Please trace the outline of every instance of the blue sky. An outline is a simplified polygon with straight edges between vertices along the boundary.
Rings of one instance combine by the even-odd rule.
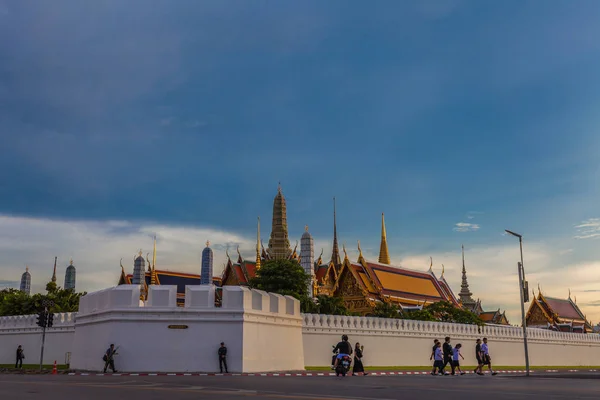
[[[460,252],[461,243],[476,250],[517,244],[500,234],[506,227],[525,234],[527,240],[553,252],[536,270],[561,271],[568,264],[589,265],[598,259],[600,162],[597,158],[600,97],[600,2],[526,1],[483,2],[467,1],[301,1],[184,1],[28,2],[0,0],[0,214],[11,217],[92,223],[126,221],[133,226],[161,226],[209,229],[249,238],[254,233],[257,214],[263,218],[263,237],[267,237],[273,196],[280,180],[288,202],[290,235],[300,237],[305,223],[325,247],[331,236],[332,196],[337,197],[340,240],[354,247],[357,239],[373,252],[378,246],[381,212],[385,212],[391,251],[404,263],[407,257]],[[4,263],[28,262],[7,255]]]

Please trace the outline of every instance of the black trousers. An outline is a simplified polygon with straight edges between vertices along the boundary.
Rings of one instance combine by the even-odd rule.
[[[114,360],[111,359],[111,360],[106,361],[105,364],[104,369],[104,373],[106,373],[109,366],[113,373],[115,372]]]
[[[225,369],[226,374],[228,371],[227,363],[226,361],[226,357],[223,357],[219,356],[219,362],[220,372],[223,373],[223,366]]]
[[[15,366],[15,368],[22,368],[23,361],[22,358],[17,358]]]
[[[443,368],[444,370],[449,363],[451,367],[451,373],[454,374],[455,372],[455,367],[453,362],[452,361],[452,356],[448,355],[444,356],[444,363]]]

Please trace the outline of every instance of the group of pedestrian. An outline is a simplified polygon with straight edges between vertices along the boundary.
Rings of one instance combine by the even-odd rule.
[[[461,353],[462,344],[457,344],[453,347],[451,344],[451,337],[446,337],[443,344],[438,339],[434,339],[434,345],[429,359],[434,361],[431,375],[454,375],[458,374],[463,375],[466,373],[460,367],[460,360],[465,358]],[[483,375],[483,366],[487,365],[491,374],[496,375],[492,368],[487,338],[483,338],[483,344],[481,339],[477,339],[475,352],[478,365],[473,372],[479,375]],[[448,373],[445,369],[449,363],[451,367],[451,373]]]

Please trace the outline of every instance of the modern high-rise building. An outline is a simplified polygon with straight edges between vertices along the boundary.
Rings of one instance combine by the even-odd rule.
[[[71,259],[69,265],[66,270],[65,274],[64,289],[68,289],[75,290],[76,280],[76,270],[73,264],[73,260]]]
[[[26,266],[26,271],[22,274],[20,286],[20,291],[25,293],[29,295],[30,294],[31,286],[31,276],[29,272],[29,268],[27,267]]]
[[[202,285],[213,284],[213,252],[210,247],[210,241],[206,241],[206,246],[202,252],[201,273],[201,280],[200,284]]]

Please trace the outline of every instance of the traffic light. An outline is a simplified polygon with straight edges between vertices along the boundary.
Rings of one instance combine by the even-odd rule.
[[[41,327],[45,327],[46,325],[46,312],[44,311],[40,311],[37,317],[37,325]]]
[[[47,327],[49,327],[49,328],[53,326],[53,321],[54,315],[53,313],[49,313],[48,316]]]

